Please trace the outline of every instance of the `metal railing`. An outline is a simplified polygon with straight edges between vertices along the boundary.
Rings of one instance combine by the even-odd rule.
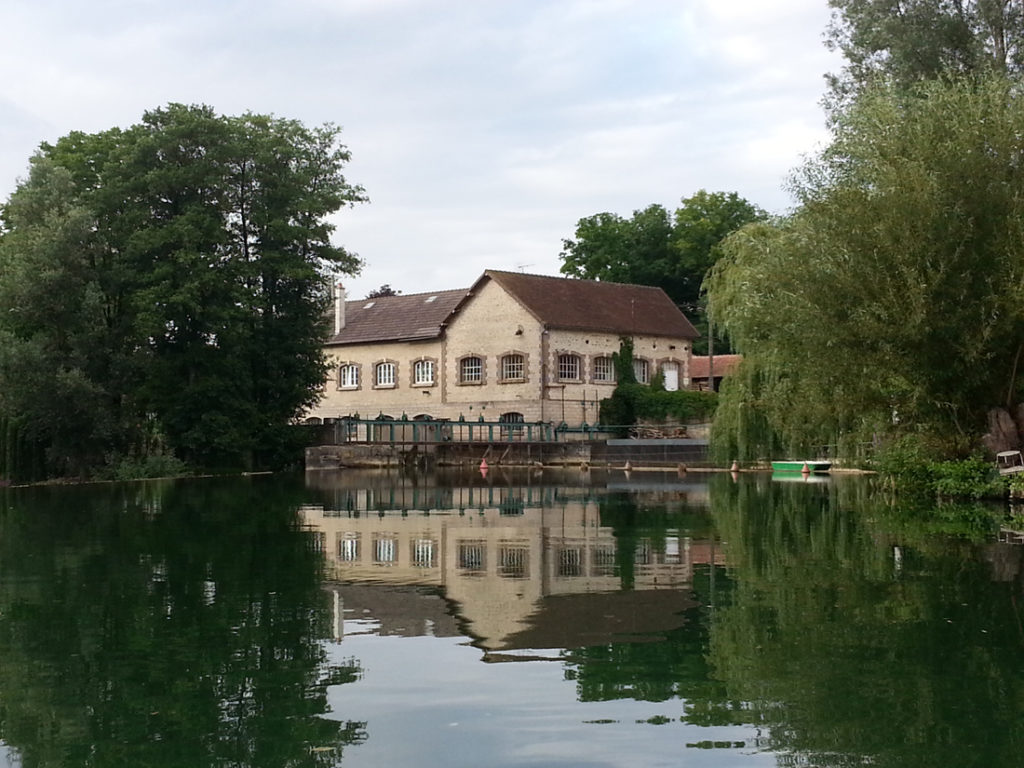
[[[334,444],[355,443],[421,444],[462,443],[550,443],[585,439],[600,440],[617,433],[617,428],[584,423],[572,428],[567,423],[488,421],[481,418],[474,421],[458,420],[365,419],[345,417],[324,425],[324,437],[333,436]]]

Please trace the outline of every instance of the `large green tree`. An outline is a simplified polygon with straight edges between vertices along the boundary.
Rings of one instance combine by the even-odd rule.
[[[659,286],[695,323],[705,338],[707,329],[701,286],[707,271],[719,258],[718,245],[724,237],[747,223],[766,217],[764,211],[733,193],[700,191],[684,199],[672,215],[663,206],[655,204],[634,212],[630,218],[607,212],[579,219],[574,238],[563,240],[561,272],[572,277]]]
[[[312,402],[325,373],[321,345],[329,274],[357,272],[359,259],[331,242],[331,213],[363,199],[362,189],[347,182],[341,170],[350,157],[333,125],[309,128],[296,121],[260,115],[220,116],[208,107],[172,105],[146,113],[139,125],[95,134],[73,133],[39,149],[28,175],[4,206],[0,239],[0,414],[16,416],[21,428],[47,444],[54,471],[81,473],[118,457],[169,448],[188,461],[206,467],[262,466],[276,463],[288,448],[288,423]]]
[[[1018,403],[1024,346],[1024,180],[1020,136],[1024,134],[1024,106],[1005,77],[975,81],[934,81],[921,85],[912,100],[893,85],[868,89],[838,123],[833,144],[796,174],[793,186],[801,207],[785,221],[748,226],[728,239],[709,284],[716,313],[743,355],[746,370],[725,389],[715,436],[731,451],[753,458],[779,448],[809,447],[842,438],[868,439],[885,433],[931,434],[950,447],[969,447],[984,429],[987,409]],[[766,423],[770,427],[753,440],[749,428]],[[774,443],[767,432],[783,438]]]
[[[842,53],[847,63],[841,73],[829,76],[832,106],[840,108],[849,104],[851,98],[870,82],[879,78],[888,79],[900,87],[908,87],[922,80],[990,72],[1017,76],[1024,70],[1024,8],[1018,0],[828,0],[833,16],[825,39],[829,47]]]

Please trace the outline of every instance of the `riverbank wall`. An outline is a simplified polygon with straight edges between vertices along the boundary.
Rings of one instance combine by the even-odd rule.
[[[707,439],[679,438],[675,439],[618,439],[558,442],[493,442],[401,443],[352,443],[308,446],[305,453],[306,470],[411,466],[422,468],[441,466],[479,466],[483,461],[489,466],[575,466],[653,468],[703,467],[708,465]]]

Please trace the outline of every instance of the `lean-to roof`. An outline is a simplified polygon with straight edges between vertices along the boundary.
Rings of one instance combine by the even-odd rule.
[[[742,355],[736,354],[714,355],[714,365],[716,377],[730,375],[738,364],[742,361]],[[706,379],[709,374],[709,356],[696,356],[691,357],[689,372],[691,379]]]

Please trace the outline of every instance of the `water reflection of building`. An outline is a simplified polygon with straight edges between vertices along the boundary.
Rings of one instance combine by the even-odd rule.
[[[694,605],[690,590],[695,564],[722,562],[721,552],[712,541],[695,541],[686,531],[670,528],[656,531],[640,528],[640,535],[617,538],[611,527],[601,525],[600,502],[604,496],[593,489],[558,486],[459,486],[411,488],[394,485],[377,489],[364,487],[336,489],[333,508],[309,506],[302,510],[306,525],[318,533],[330,580],[346,585],[371,583],[442,589],[484,648],[549,647],[587,644],[607,637],[664,630],[680,624],[679,613]],[[556,601],[559,613],[573,615],[572,626],[546,617]],[[678,504],[685,503],[686,493],[679,484],[675,490],[662,490]],[[621,590],[627,577],[633,590],[625,595]],[[421,625],[410,617],[409,627]]]

